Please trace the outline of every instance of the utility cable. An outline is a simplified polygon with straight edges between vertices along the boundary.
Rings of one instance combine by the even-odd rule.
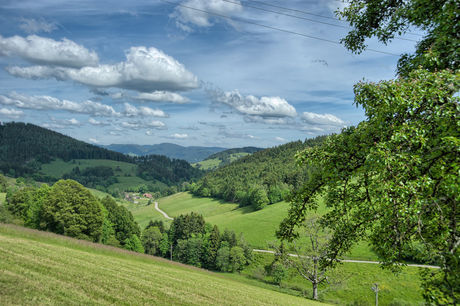
[[[324,38],[314,36],[289,30],[279,28],[259,23],[246,20],[239,19],[235,19],[229,16],[196,8],[192,7],[182,4],[180,4],[165,0],[160,0],[160,1],[188,9],[197,11],[216,16],[233,21],[236,21],[241,23],[245,23],[262,27],[269,29],[294,35],[302,36],[303,37],[317,40],[331,43],[342,46],[340,42],[335,41]],[[400,56],[399,54],[368,48],[365,50],[382,54],[396,56]]]

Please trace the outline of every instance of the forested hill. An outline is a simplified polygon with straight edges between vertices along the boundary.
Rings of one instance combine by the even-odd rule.
[[[216,158],[224,160],[229,156],[233,154],[240,153],[247,153],[252,154],[259,151],[263,150],[262,148],[252,147],[244,147],[242,148],[236,148],[230,149],[220,152],[213,154],[206,158],[205,160],[214,159]]]
[[[29,123],[11,122],[0,125],[0,169],[6,173],[12,168],[19,173],[23,172],[27,173],[30,169],[27,169],[25,164],[35,161],[42,163],[46,163],[57,157],[66,161],[73,159],[107,159],[111,160],[132,162],[129,156],[80,141],[56,132]]]
[[[176,159],[171,159],[165,156],[151,155],[137,158],[86,143],[47,129],[31,124],[11,122],[13,123],[0,124],[0,171],[16,177],[34,175],[36,179],[47,181],[59,179],[63,177],[74,179],[89,187],[102,186],[114,184],[119,180],[118,176],[136,176],[143,179],[147,183],[161,182],[169,186],[177,185],[183,182],[201,177],[201,171],[192,167],[187,161]],[[57,159],[61,159],[69,164],[75,165],[73,170],[62,175],[48,177],[50,173],[43,173],[42,166]],[[117,172],[121,165],[112,163],[109,167],[93,163],[89,166],[80,168],[74,161],[82,159],[93,160],[109,160],[119,162],[127,162],[135,165],[133,171],[124,173]],[[140,182],[133,180],[133,184]],[[125,177],[123,181],[129,180]]]
[[[276,147],[263,150],[242,158],[228,165],[208,173],[197,184],[192,184],[191,188],[193,193],[200,196],[210,196],[234,202],[240,203],[241,206],[252,205],[257,209],[263,208],[267,204],[279,202],[289,192],[291,188],[298,188],[304,182],[307,174],[305,170],[297,166],[294,155],[298,152],[310,146],[314,146],[322,143],[327,136],[320,136],[313,139],[309,139],[304,142],[300,141],[290,143]]]
[[[160,143],[162,144],[148,145],[124,144],[114,144],[103,146],[108,149],[126,154],[130,154],[138,156],[155,155],[163,155],[175,159],[182,159],[191,163],[201,161],[213,154],[227,149],[219,147],[210,147],[192,146],[186,147],[170,143]]]
[[[192,164],[199,169],[206,170],[213,170],[223,166],[227,165],[236,160],[245,156],[250,155],[258,151],[263,150],[262,148],[252,147],[245,147],[241,148],[236,148],[230,149],[213,154],[208,157],[202,161]]]

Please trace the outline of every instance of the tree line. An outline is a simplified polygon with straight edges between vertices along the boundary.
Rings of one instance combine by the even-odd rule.
[[[252,249],[241,234],[237,236],[234,231],[226,230],[221,232],[216,225],[212,226],[206,223],[202,215],[192,212],[190,214],[180,215],[174,219],[169,229],[166,229],[162,221],[150,221],[142,235],[142,242],[146,253],[172,259],[180,262],[198,267],[226,272],[240,272],[246,265],[250,264],[252,257]]]

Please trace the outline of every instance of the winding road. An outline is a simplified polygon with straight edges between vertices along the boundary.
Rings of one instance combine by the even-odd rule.
[[[341,262],[350,263],[373,264],[380,264],[380,262],[376,261],[356,260],[349,260],[343,259],[345,260],[340,260]],[[407,264],[407,266],[416,267],[427,268],[438,269],[441,267],[437,266],[430,265],[416,264]],[[166,219],[173,220],[173,218],[172,218],[159,208],[158,203],[159,202],[155,202],[155,209],[163,215]],[[275,254],[275,252],[270,250],[254,249],[253,248],[253,252]],[[288,254],[288,255],[293,257],[297,257],[299,255],[293,254]]]
[[[155,201],[155,209],[163,215],[166,219],[172,220],[174,219],[169,216],[163,211],[159,208],[158,203],[159,202]]]

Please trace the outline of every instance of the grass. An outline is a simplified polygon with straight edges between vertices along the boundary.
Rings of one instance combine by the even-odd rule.
[[[137,305],[141,304],[162,305],[316,305],[319,303],[236,281],[228,277],[149,256],[51,234],[8,225],[0,224],[0,298],[3,305],[14,304],[26,305],[49,304],[126,304]]]
[[[371,288],[376,282],[381,290],[379,293],[379,305],[424,305],[421,293],[419,274],[419,268],[411,267],[404,268],[399,274],[395,274],[387,270],[383,270],[380,266],[375,264],[351,263],[343,263],[328,274],[330,285],[324,286],[320,286],[319,291],[320,299],[327,303],[343,305],[373,305],[375,301],[375,296]],[[305,295],[311,298],[312,291],[311,284],[298,275],[295,270],[290,270],[287,278],[282,281],[281,287],[274,285],[271,277],[267,276],[263,276],[258,280],[254,279],[255,271],[270,263],[273,259],[273,255],[269,254],[255,254],[254,263],[240,275],[235,274],[230,276],[236,279],[247,278],[248,283],[259,284],[265,288],[270,289],[279,290],[286,293],[296,295]]]
[[[221,166],[222,162],[219,158],[215,158],[213,159],[209,159],[205,160],[192,164],[192,166],[197,167],[203,170],[212,170],[217,168]],[[230,162],[232,162],[240,158],[245,156],[250,155],[250,153],[244,152],[240,152],[238,153],[234,153],[230,155]]]
[[[5,204],[6,194],[6,193],[0,193],[0,204],[1,206],[4,202]]]
[[[58,159],[48,164],[43,164],[41,171],[44,174],[57,179],[61,178],[65,174],[71,172],[73,168],[78,167],[82,170],[89,167],[102,166],[111,167],[118,182],[109,186],[107,190],[112,191],[116,190],[123,191],[143,185],[154,185],[156,184],[161,187],[165,187],[165,183],[157,182],[154,184],[136,176],[137,165],[129,163],[117,161],[100,159],[89,160],[85,159],[77,159],[66,162],[62,160]]]
[[[276,240],[275,233],[281,221],[286,217],[289,206],[287,202],[281,202],[270,205],[259,211],[255,211],[250,207],[239,208],[238,204],[226,202],[209,198],[196,197],[187,192],[183,192],[159,199],[158,201],[160,209],[166,212],[169,216],[174,217],[194,211],[203,215],[206,221],[212,224],[218,225],[221,230],[228,229],[233,230],[237,233],[243,233],[246,240],[255,248],[267,249],[267,243]],[[120,203],[127,207],[132,213],[135,219],[139,224],[141,228],[145,228],[150,220],[162,220],[167,223],[170,223],[159,212],[155,210],[154,205],[147,206],[130,203]],[[372,252],[369,246],[365,243],[359,243],[345,258],[364,260],[378,260],[377,256]],[[324,206],[321,206],[320,213],[325,210]]]

